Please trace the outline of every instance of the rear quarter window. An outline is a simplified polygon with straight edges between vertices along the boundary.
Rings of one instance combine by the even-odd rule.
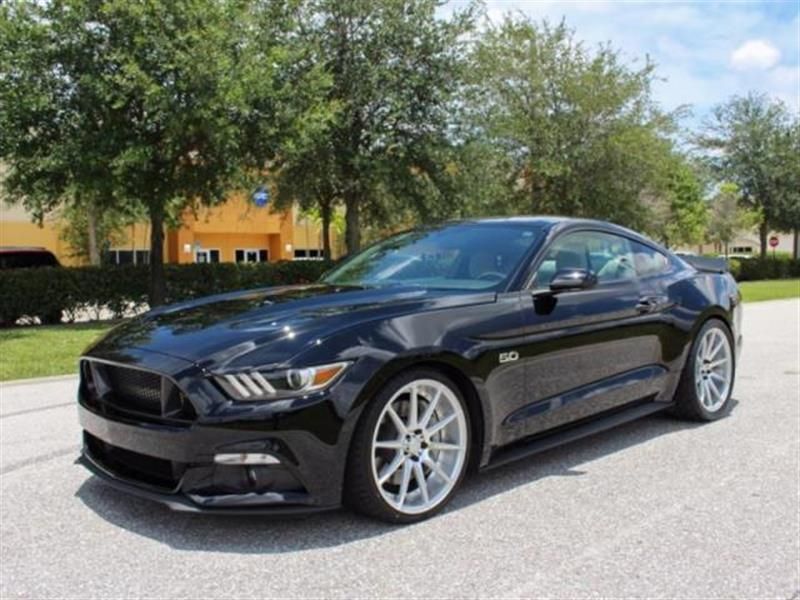
[[[669,258],[662,253],[646,245],[631,241],[631,245],[637,274],[640,277],[647,277],[667,272],[672,267]]]

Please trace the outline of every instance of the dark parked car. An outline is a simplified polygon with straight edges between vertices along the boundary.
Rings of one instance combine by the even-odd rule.
[[[364,513],[394,522],[412,522],[434,514],[449,502],[468,470],[489,468],[666,408],[682,417],[710,422],[730,411],[741,320],[740,294],[732,277],[722,268],[692,265],[631,230],[596,221],[533,217],[457,222],[398,234],[346,260],[318,283],[225,294],[160,308],[114,329],[82,357],[79,408],[84,435],[83,463],[112,485],[179,510],[276,514],[333,508],[345,503]]]
[[[0,269],[4,270],[9,269],[13,269],[39,267],[56,267],[61,266],[54,254],[45,248],[39,247],[25,247],[3,246],[0,249]]]
[[[55,255],[44,247],[0,246],[0,271],[20,269],[48,267],[57,267],[61,266]],[[15,312],[11,314],[0,314],[0,327],[14,325],[19,318],[25,316],[39,318],[40,322],[47,324],[60,323],[63,312],[59,309],[46,309],[46,313],[41,311],[42,307],[30,306],[31,313],[23,315]]]

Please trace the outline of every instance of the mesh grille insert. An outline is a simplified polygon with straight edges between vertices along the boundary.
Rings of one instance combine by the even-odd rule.
[[[81,383],[80,390],[86,404],[109,416],[126,416],[153,422],[175,425],[187,424],[197,418],[197,414],[189,400],[170,379],[158,373],[119,365],[114,365],[92,360],[83,360],[81,366]]]

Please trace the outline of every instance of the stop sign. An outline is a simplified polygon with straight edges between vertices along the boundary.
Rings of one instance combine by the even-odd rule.
[[[770,247],[774,248],[778,246],[779,242],[779,238],[776,236],[771,236],[769,239],[769,243]]]

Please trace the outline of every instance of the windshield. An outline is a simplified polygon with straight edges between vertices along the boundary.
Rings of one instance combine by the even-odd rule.
[[[500,223],[458,223],[435,228],[417,230],[397,235],[370,247],[335,269],[323,281],[335,285],[375,286],[394,285],[415,285],[434,288],[473,290],[494,288],[505,282],[515,270],[527,252],[540,237],[541,228],[537,226]]]

